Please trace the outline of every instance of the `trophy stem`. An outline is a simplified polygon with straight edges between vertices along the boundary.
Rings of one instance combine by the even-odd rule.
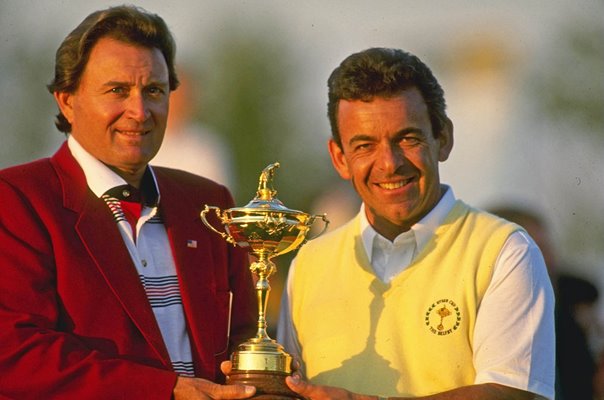
[[[269,294],[271,289],[268,281],[264,275],[260,275],[256,285],[256,289],[259,309],[258,326],[256,337],[258,339],[270,339],[267,333],[266,311],[267,307]]]
[[[268,279],[269,276],[275,271],[276,267],[274,263],[263,253],[260,253],[258,261],[252,263],[250,267],[251,271],[256,274],[257,278],[256,286],[255,287],[257,296],[258,308],[258,319],[256,339],[260,341],[272,341],[267,332],[267,327],[266,312],[268,304],[268,300],[271,288]]]

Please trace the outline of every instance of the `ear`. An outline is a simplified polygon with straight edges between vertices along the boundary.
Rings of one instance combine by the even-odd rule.
[[[439,161],[443,162],[447,160],[452,150],[454,142],[454,138],[453,131],[454,130],[452,121],[448,117],[443,128],[437,140],[439,141]]]
[[[65,92],[59,92],[55,91],[53,94],[56,102],[61,112],[65,117],[71,125],[73,122],[73,106],[72,101],[73,99],[72,94]]]
[[[332,163],[341,178],[347,180],[351,179],[351,175],[349,170],[347,161],[344,155],[343,149],[331,138],[328,143],[328,148]]]

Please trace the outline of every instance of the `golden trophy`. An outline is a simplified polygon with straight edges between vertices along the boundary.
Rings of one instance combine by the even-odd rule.
[[[221,210],[217,207],[206,205],[200,216],[206,226],[223,237],[228,242],[243,248],[256,257],[256,261],[250,265],[250,269],[257,279],[255,286],[259,312],[256,336],[239,345],[231,356],[232,372],[227,378],[227,383],[238,383],[255,386],[257,390],[255,398],[268,399],[296,399],[298,395],[290,390],[285,383],[285,377],[291,374],[292,370],[291,366],[292,358],[279,343],[269,337],[267,331],[266,311],[270,289],[268,278],[276,271],[276,266],[270,258],[295,250],[307,241],[307,233],[318,217],[324,221],[324,228],[317,236],[325,231],[329,222],[325,214],[312,216],[303,212],[286,208],[277,198],[272,183],[275,169],[279,167],[279,162],[265,167],[260,176],[256,197],[245,206]],[[224,228],[225,232],[219,231],[207,221],[205,215],[213,209]]]

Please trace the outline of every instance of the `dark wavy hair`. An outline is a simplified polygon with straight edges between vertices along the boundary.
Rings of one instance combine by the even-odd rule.
[[[402,50],[387,48],[371,48],[366,50],[350,55],[333,71],[328,80],[328,115],[334,141],[341,147],[341,139],[337,122],[338,105],[340,100],[355,100],[370,101],[376,97],[383,97],[387,98],[397,96],[404,90],[415,87],[419,90],[426,102],[434,136],[438,137],[448,121],[443,90],[431,71],[418,57]]]
[[[170,90],[175,90],[179,83],[175,69],[175,56],[176,48],[173,36],[163,19],[157,15],[150,13],[139,7],[123,5],[109,8],[91,13],[65,38],[56,52],[54,80],[46,86],[51,93],[58,92],[74,93],[77,89],[86,66],[92,49],[101,38],[110,37],[125,43],[150,48],[158,48],[162,53],[168,66]],[[54,123],[60,131],[68,134],[71,130],[71,125],[60,111]]]

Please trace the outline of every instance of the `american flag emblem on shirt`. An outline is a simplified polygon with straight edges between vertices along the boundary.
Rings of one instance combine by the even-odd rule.
[[[195,240],[187,240],[187,247],[192,248],[197,248],[197,241]]]

